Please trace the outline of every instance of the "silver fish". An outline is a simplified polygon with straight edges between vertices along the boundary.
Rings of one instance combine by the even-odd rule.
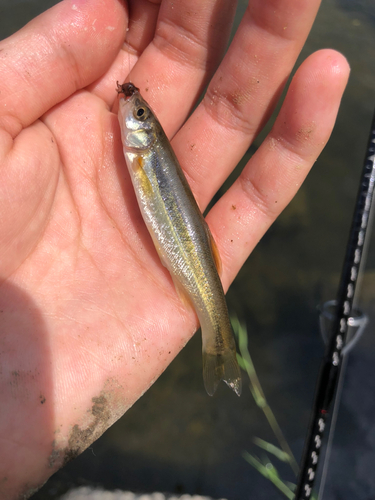
[[[194,307],[200,323],[202,332],[203,376],[206,390],[209,395],[213,395],[221,379],[240,396],[241,391],[241,376],[236,357],[236,349],[225,298],[218,272],[220,265],[220,259],[215,242],[198,206],[168,139],[155,115],[136,87],[131,82],[118,85],[117,91],[120,95],[118,114],[125,158],[142,215],[163,265],[169,270],[178,293]]]

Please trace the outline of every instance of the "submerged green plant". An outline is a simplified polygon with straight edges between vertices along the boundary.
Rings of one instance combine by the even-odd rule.
[[[268,403],[263,391],[248,349],[248,338],[246,326],[240,322],[237,316],[232,316],[231,320],[234,332],[238,342],[240,352],[237,356],[238,362],[241,368],[247,373],[250,382],[249,387],[252,394],[257,405],[263,412],[279,444],[279,447],[257,437],[252,440],[257,446],[269,454],[271,454],[279,460],[290,465],[293,472],[297,477],[299,470],[299,466]],[[296,484],[281,479],[277,470],[265,452],[262,459],[244,450],[243,455],[244,459],[277,487],[288,499],[293,500],[295,496],[294,492]],[[316,494],[312,494],[311,500],[317,500]]]

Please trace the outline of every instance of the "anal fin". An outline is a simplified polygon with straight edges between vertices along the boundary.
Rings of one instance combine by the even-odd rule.
[[[192,308],[194,309],[191,301],[187,293],[182,286],[175,277],[171,274],[172,280],[174,284],[177,293],[181,301],[187,309],[188,308]]]

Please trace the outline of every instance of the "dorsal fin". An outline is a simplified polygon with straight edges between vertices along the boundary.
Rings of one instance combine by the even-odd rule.
[[[211,249],[215,264],[217,270],[220,277],[221,277],[222,271],[222,264],[220,254],[216,243],[208,226],[207,227],[207,233]]]

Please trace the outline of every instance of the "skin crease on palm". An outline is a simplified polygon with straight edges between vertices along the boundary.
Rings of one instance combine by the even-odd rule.
[[[199,325],[193,311],[180,302],[167,271],[162,267],[140,215],[124,160],[117,117],[116,81],[132,81],[152,106],[169,137],[202,210],[238,162],[271,113],[313,23],[319,4],[318,0],[252,0],[223,60],[235,9],[234,0],[175,0],[171,1],[65,0],[29,23],[20,31],[0,43],[0,214],[0,318],[0,499],[26,498],[58,468],[85,449],[147,390],[191,337]],[[350,70],[344,57],[331,49],[312,54],[298,69],[273,128],[235,183],[206,217],[220,251],[223,264],[222,281],[226,290],[259,239],[295,194],[329,138]],[[188,118],[198,97],[209,82],[207,93],[193,114]]]

